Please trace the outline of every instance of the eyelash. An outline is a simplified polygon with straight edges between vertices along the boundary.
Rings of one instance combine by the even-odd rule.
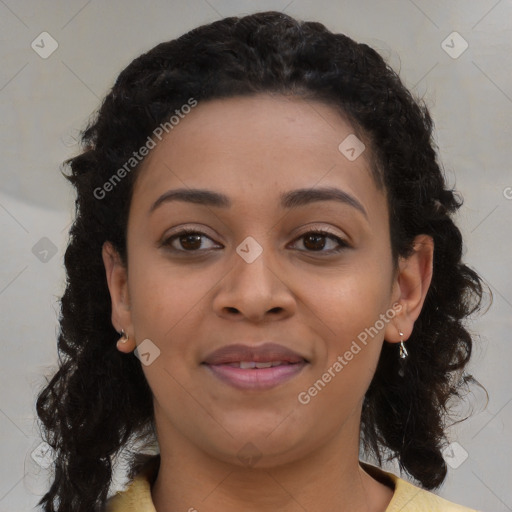
[[[318,250],[320,251],[303,251],[311,253],[336,254],[350,247],[346,241],[326,230],[317,229],[319,230],[315,230],[307,231],[294,240],[299,240],[308,235],[322,235],[339,243],[339,247],[328,251]],[[201,249],[191,250],[176,249],[170,246],[174,240],[187,235],[199,235],[211,239],[207,234],[197,230],[187,229],[183,229],[170,237],[163,241],[162,246],[166,247],[173,252],[192,253],[196,253],[201,252]],[[207,249],[202,251],[205,252],[214,249]]]

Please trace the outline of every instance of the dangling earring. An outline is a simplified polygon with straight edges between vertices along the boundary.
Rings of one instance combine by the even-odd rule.
[[[398,373],[400,377],[404,377],[405,373],[404,369],[405,365],[405,359],[407,358],[408,354],[408,353],[404,345],[403,338],[403,332],[399,331],[399,334],[401,338],[400,343],[400,353],[399,351],[400,358],[399,363],[400,361],[400,367],[398,371]]]
[[[399,351],[400,357],[401,359],[405,359],[408,355],[408,353],[404,345],[403,338],[403,332],[399,331],[399,334],[401,338],[400,343],[400,353]]]

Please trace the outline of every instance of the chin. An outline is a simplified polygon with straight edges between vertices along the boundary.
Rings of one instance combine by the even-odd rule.
[[[233,437],[225,436],[222,441],[210,439],[208,451],[216,458],[233,465],[250,468],[270,468],[290,463],[307,454],[308,450],[306,441],[314,438],[314,434],[298,431],[296,423],[285,425],[281,416],[281,425],[275,422],[271,425],[263,423],[250,422],[234,425],[226,425],[226,429]]]

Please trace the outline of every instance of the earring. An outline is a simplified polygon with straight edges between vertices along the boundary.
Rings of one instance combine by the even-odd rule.
[[[399,354],[401,359],[405,359],[408,355],[408,353],[404,345],[403,338],[403,332],[399,331],[399,334],[401,338],[400,343],[400,350]]]
[[[125,346],[129,339],[129,337],[125,332],[123,328],[119,334],[121,336],[117,342],[116,347],[117,345],[118,350],[125,351],[120,348]]]

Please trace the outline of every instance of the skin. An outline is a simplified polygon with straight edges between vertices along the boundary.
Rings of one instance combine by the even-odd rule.
[[[393,271],[385,191],[379,189],[370,174],[367,151],[351,162],[337,148],[354,129],[330,106],[297,98],[263,94],[200,103],[146,157],[134,186],[127,231],[128,269],[108,242],[103,247],[103,257],[112,303],[112,323],[118,331],[124,328],[130,339],[117,347],[127,354],[147,338],[161,351],[152,364],[142,366],[154,396],[155,423],[161,455],[161,466],[151,494],[158,512],[182,510],[219,511],[385,511],[394,491],[368,475],[358,464],[359,434],[362,400],[373,376],[383,342],[407,340],[421,311],[432,274],[433,241],[426,235],[417,236],[414,253]],[[200,362],[215,349],[233,343],[259,344],[265,341],[278,342],[300,353],[310,361],[300,374],[274,388],[262,391],[236,389],[212,376]],[[309,389],[361,333],[398,302],[402,308],[306,406],[298,402],[298,394]],[[350,205],[329,201],[316,202],[288,211],[280,208],[279,195],[290,190],[326,186],[339,188],[356,198],[364,207],[366,216]],[[203,188],[226,194],[234,203],[230,209],[181,202],[166,202],[149,215],[150,206],[166,191],[178,188]],[[203,231],[206,236],[192,243],[182,237],[170,242],[177,252],[158,245],[176,232],[179,226]],[[328,236],[316,243],[303,236],[314,228],[327,229],[350,245],[337,254],[327,254],[339,244]],[[264,251],[249,264],[235,250],[248,235],[254,238]],[[256,456],[250,464],[239,458],[239,452],[248,442]]]

